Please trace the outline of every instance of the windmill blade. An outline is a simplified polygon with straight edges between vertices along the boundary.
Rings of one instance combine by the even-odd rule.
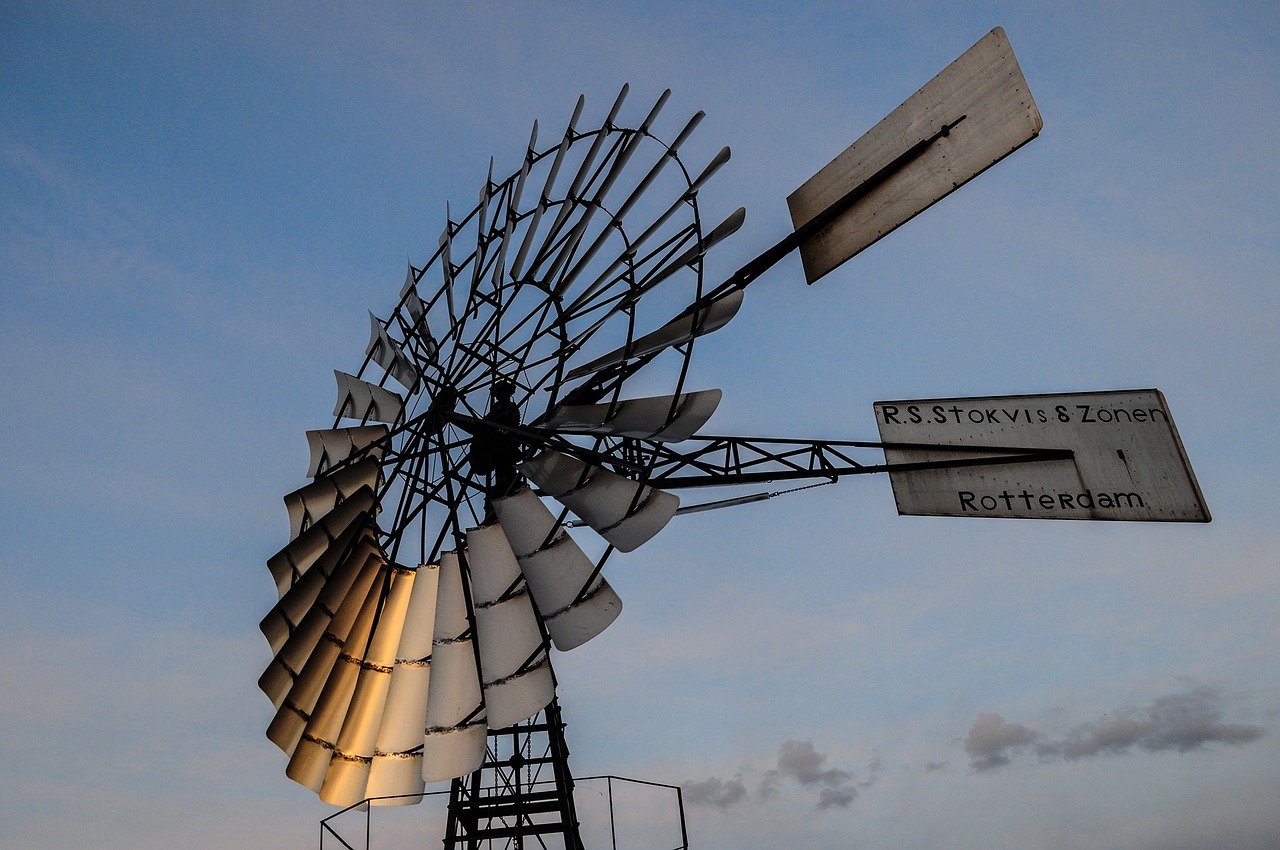
[[[312,647],[299,647],[307,651],[304,663],[292,669],[297,671],[289,690],[282,700],[267,732],[267,737],[284,751],[292,756],[303,734],[337,661],[349,638],[360,641],[358,620],[368,608],[370,618],[367,625],[372,626],[372,613],[376,608],[379,580],[384,571],[386,561],[375,554],[369,557],[361,567],[356,580],[327,623],[322,634]],[[287,644],[281,655],[294,647]],[[294,637],[301,643],[301,636],[296,632]]]
[[[431,694],[427,704],[422,756],[422,774],[425,782],[450,779],[470,773],[478,768],[485,756],[487,728],[482,700],[478,667],[458,556],[454,551],[441,554],[432,651]]]
[[[549,231],[533,261],[529,269],[529,274],[548,279],[554,274],[545,270],[539,272],[539,267],[546,261],[570,215],[581,208],[585,217],[589,216],[592,210],[590,206],[577,203],[566,203],[560,205]],[[609,134],[602,132],[595,135],[588,150],[585,154],[566,194],[566,198],[580,199],[586,182],[590,175],[596,159]],[[608,127],[612,125],[629,91],[629,86],[624,84],[606,118],[603,126]]]
[[[323,687],[308,715],[304,729],[291,755],[285,774],[297,782],[319,793],[360,675],[363,655],[372,638],[382,597],[382,590],[387,578],[388,566],[384,561],[372,587],[342,644],[341,650],[324,677]]]
[[[576,102],[575,107],[549,169],[540,198],[527,227],[511,271],[512,278],[518,280],[522,278],[524,265],[528,252],[535,241],[541,219],[546,210],[551,197],[551,192],[560,170],[564,157],[576,135],[576,127],[585,103],[585,98],[581,95]]]
[[[312,654],[330,627],[335,614],[353,594],[362,598],[382,559],[376,540],[367,535],[344,553],[331,574],[321,583],[314,580],[321,575],[319,563],[286,594],[259,626],[270,642],[275,656],[258,681],[259,687],[271,700],[276,709],[281,708]],[[314,593],[315,584],[323,585]]]
[[[432,648],[440,567],[435,564],[425,564],[418,567],[387,695],[383,720],[377,736],[366,792],[369,798],[388,797],[393,798],[374,802],[380,805],[408,805],[420,802],[421,797],[409,796],[420,794],[425,786],[422,769],[422,748],[430,689]]]
[[[738,230],[745,220],[745,208],[740,207],[693,245],[675,257],[661,260],[659,265],[638,277],[630,291],[592,325],[571,340],[570,345],[579,346],[596,333],[605,322],[621,310],[631,307],[646,293],[680,270],[691,266],[703,257],[715,245]],[[621,257],[593,282],[576,301],[565,310],[565,315],[573,319],[584,305],[591,304],[594,297],[603,290],[625,278],[618,272],[631,261],[637,270],[661,251],[661,247],[639,261],[628,255]],[[682,242],[694,236],[696,231],[690,228]]]
[[[337,384],[337,401],[333,413],[335,417],[377,422],[394,423],[399,420],[404,406],[404,399],[395,393],[338,370],[334,371]]]
[[[573,649],[599,634],[618,617],[622,608],[621,600],[569,534],[559,530],[556,518],[527,485],[509,496],[494,500],[493,506],[505,536],[517,558],[533,599],[556,648],[562,651]]]
[[[658,177],[669,162],[678,160],[679,148],[704,117],[704,113],[698,111],[681,132],[613,214],[615,220],[623,219]],[[644,243],[645,239],[655,231],[656,227],[646,231],[643,238],[638,238],[584,290],[565,312],[571,314],[575,312],[575,308],[593,298],[619,270],[632,261]],[[608,238],[614,234],[607,228],[598,235],[596,240],[558,285],[558,290],[563,291],[571,285],[595,256]],[[665,223],[667,215],[660,219]]]
[[[434,363],[439,346],[431,333],[427,320],[425,307],[416,291],[416,274],[413,265],[409,264],[405,282],[400,291],[400,300],[407,310],[410,320],[404,324],[408,333],[414,336],[420,344],[422,353],[427,362]]]
[[[323,739],[322,745],[332,744],[329,765],[318,793],[323,801],[340,806],[349,806],[364,799],[378,734],[383,720],[398,648],[406,622],[406,614],[418,570],[398,567],[390,571],[390,581],[368,649],[361,656],[349,655],[342,659],[357,668],[358,676],[338,734],[335,739]]]
[[[657,268],[646,271],[635,283],[634,292],[628,292],[626,297],[604,316],[600,323],[623,308],[632,306],[639,298],[678,271],[687,268],[702,258],[723,239],[737,233],[746,219],[746,207],[740,206],[707,233],[700,240],[672,259],[664,259]],[[632,251],[624,253],[599,275],[565,311],[567,316],[576,316],[582,305],[589,305],[596,295],[623,278],[622,271],[633,261],[637,270],[645,262],[651,260],[663,247],[658,247],[642,260],[635,260],[635,250],[640,246],[632,245]],[[599,325],[595,325],[583,336],[574,340],[579,344],[585,336],[594,334]],[[690,229],[689,237],[696,231]]]
[[[726,146],[718,152],[684,193],[662,213],[656,217],[646,230],[632,239],[630,245],[633,250],[647,243],[649,239],[663,227],[677,211],[687,206],[690,200],[715,173],[728,162],[731,156],[731,149]],[[573,306],[575,306],[584,299],[579,297]],[[596,289],[593,285],[591,292],[593,295]]]
[[[290,586],[299,580],[316,561],[353,525],[361,524],[371,517],[375,508],[376,498],[372,490],[366,487],[354,494],[331,512],[309,527],[267,561],[267,565],[276,583],[279,593],[282,597]]]
[[[406,279],[399,293],[401,301],[405,306],[414,325],[425,317],[425,308],[416,291],[416,276],[414,267],[410,262],[407,272]]]
[[[737,314],[743,299],[743,292],[738,289],[708,303],[690,314],[673,319],[662,327],[569,372],[565,380],[571,380],[600,371],[628,360],[655,353],[714,331],[728,323]]]
[[[628,552],[640,546],[664,527],[678,508],[680,499],[672,494],[643,485],[599,467],[592,466],[562,453],[548,449],[519,466],[520,471],[546,492],[569,509],[618,550]]]
[[[306,431],[306,435],[310,449],[310,463],[307,475],[313,477],[323,474],[351,457],[368,449],[370,455],[380,460],[385,452],[385,445],[369,448],[382,440],[390,432],[385,425],[368,425],[364,426]]]
[[[368,527],[352,523],[287,590],[259,624],[260,630],[268,640],[273,652],[278,652],[302,622],[348,561],[356,560],[367,557],[368,553],[378,551],[377,543]]]
[[[467,531],[468,561],[471,572],[481,675],[489,726],[496,729],[505,728],[534,715],[554,698],[554,683],[537,617],[517,560],[500,526],[492,524]]]
[[[586,204],[571,236],[548,272],[548,278],[555,278],[571,257],[581,241],[596,211],[603,208],[604,200],[627,165],[672,92],[666,89],[630,139],[625,143],[596,189],[590,202]],[[608,239],[615,234],[612,228],[605,226],[582,255],[556,284],[555,293],[559,297],[570,287],[582,271],[595,257]],[[661,170],[664,164],[678,155],[674,146],[664,152],[650,172],[622,203],[614,214],[615,219],[623,217]]]
[[[494,265],[491,280],[496,285],[500,284],[506,269],[506,261],[511,245],[511,239],[517,223],[519,205],[527,178],[531,170],[536,151],[536,146],[538,131],[538,123],[535,119],[524,159],[514,185],[510,190],[504,204],[505,218],[503,232],[498,256]]]
[[[722,397],[719,389],[682,394],[623,400],[611,403],[560,406],[547,421],[540,423],[540,427],[561,432],[603,434],[671,442],[679,442],[689,438],[703,426],[715,411]]]
[[[300,534],[362,488],[377,489],[381,479],[379,462],[373,458],[367,458],[354,464],[342,467],[330,474],[318,476],[314,482],[283,496],[290,520],[290,540],[296,539]]]
[[[411,394],[416,391],[421,376],[413,361],[388,335],[380,319],[370,310],[369,315],[371,326],[370,339],[366,349],[366,354]]]
[[[962,55],[787,198],[797,233],[804,227],[817,231],[800,243],[800,250],[807,280],[812,283],[1038,135],[1044,124],[1004,31],[997,27]]]

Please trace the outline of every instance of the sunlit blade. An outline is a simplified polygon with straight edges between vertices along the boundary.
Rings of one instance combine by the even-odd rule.
[[[378,579],[383,575],[385,560],[373,553],[361,565],[356,580],[310,647],[304,644],[310,636],[310,630],[298,629],[278,657],[294,660],[296,655],[305,659],[303,664],[291,667],[296,673],[289,691],[282,700],[275,716],[267,731],[267,737],[288,754],[294,752],[341,652],[352,635],[363,612],[371,605],[375,608],[379,594]]]
[[[501,729],[532,716],[548,704],[554,696],[554,683],[537,617],[517,560],[500,526],[496,524],[468,530],[467,535],[482,683],[490,728]]]
[[[513,495],[495,500],[494,507],[504,533],[517,557],[534,601],[555,646],[563,651],[576,647],[602,632],[621,612],[622,603],[607,582],[595,572],[594,565],[566,532],[556,533],[556,518],[529,487],[523,487]]]
[[[620,551],[631,551],[644,543],[664,527],[678,509],[679,499],[672,494],[646,486],[552,450],[546,450],[534,458],[519,465],[521,472],[579,517]]]
[[[432,652],[431,691],[426,710],[426,724],[423,743],[422,772],[425,783],[449,779],[472,772],[480,766],[485,753],[487,732],[477,664],[458,556],[452,551],[441,555]]]
[[[663,396],[624,400],[612,404],[572,405],[559,407],[548,421],[540,423],[540,427],[561,432],[604,434],[662,441],[677,442],[687,439],[706,423],[720,402],[722,393],[716,389],[673,396]]]
[[[728,293],[691,314],[672,320],[658,329],[635,340],[629,345],[617,349],[569,372],[565,379],[572,380],[631,359],[660,351],[714,331],[728,323],[736,314],[742,303],[743,292],[740,290]]]
[[[322,690],[308,716],[303,733],[290,758],[286,773],[290,778],[316,792],[320,791],[335,746],[358,682],[364,650],[371,640],[382,595],[381,588],[385,579],[386,567],[384,563],[371,593],[366,598],[325,680]]]
[[[359,490],[331,512],[312,525],[267,561],[267,565],[276,582],[279,594],[283,596],[290,586],[303,576],[306,572],[344,532],[353,525],[365,522],[373,513],[376,501],[373,491],[367,487]]]
[[[384,453],[385,446],[369,448],[389,433],[386,425],[368,425],[355,427],[306,431],[306,435],[310,449],[310,464],[307,475],[313,477],[326,473],[330,469],[363,450],[369,449],[368,454],[380,460]]]
[[[395,393],[335,369],[335,376],[337,383],[337,401],[333,413],[335,417],[355,419],[365,421],[393,423],[399,420],[404,406],[404,399]]]
[[[355,595],[362,599],[381,562],[381,554],[372,536],[365,536],[344,552],[331,575],[321,583],[314,580],[320,576],[320,563],[305,575],[264,619],[260,627],[271,643],[276,656],[257,682],[277,709],[281,708],[311,656],[329,628],[336,612]],[[316,584],[322,584],[314,598],[309,598]]]
[[[382,323],[373,313],[369,312],[371,326],[370,339],[365,352],[410,393],[415,392],[420,379],[420,375],[414,363],[388,335]]]
[[[404,805],[418,803],[421,797],[405,796],[418,794],[425,788],[422,773],[422,746],[430,688],[431,660],[439,575],[438,565],[431,564],[418,568],[391,679],[382,725],[378,733],[367,788],[368,797],[395,797],[376,803],[383,805]]]
[[[392,571],[390,583],[368,648],[360,655],[344,655],[344,660],[358,667],[358,678],[337,738],[326,742],[332,744],[330,763],[319,793],[322,801],[340,806],[351,805],[365,798],[377,738],[384,719],[397,652],[406,623],[406,616],[417,574],[417,569],[396,568]]]
[[[277,653],[317,602],[346,562],[352,558],[365,557],[356,551],[358,547],[377,546],[368,528],[352,523],[288,589],[258,626],[270,644],[273,652]]]

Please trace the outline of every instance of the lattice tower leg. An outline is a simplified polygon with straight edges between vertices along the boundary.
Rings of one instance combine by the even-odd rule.
[[[573,783],[558,702],[554,700],[530,720],[502,730],[490,730],[486,758],[479,770],[453,781],[448,807],[448,819],[444,843],[445,850],[484,850],[540,848],[551,850],[583,850],[573,798]]]

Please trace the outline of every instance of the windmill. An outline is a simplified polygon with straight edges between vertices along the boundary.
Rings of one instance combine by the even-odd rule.
[[[524,838],[581,848],[551,657],[600,635],[623,606],[604,574],[607,561],[644,545],[678,514],[769,498],[769,493],[688,504],[678,491],[773,481],[824,481],[891,468],[853,459],[854,450],[886,445],[848,441],[764,440],[699,434],[720,402],[720,390],[700,386],[691,367],[699,339],[732,321],[752,280],[798,248],[811,283],[1037,135],[1042,122],[1003,30],[995,29],[788,198],[795,230],[722,282],[705,277],[706,254],[743,224],[743,209],[708,227],[697,193],[730,157],[727,147],[697,169],[686,164],[681,150],[703,115],[696,114],[665,142],[652,130],[668,92],[635,123],[624,122],[625,87],[600,123],[585,125],[581,98],[565,130],[546,140],[535,123],[518,170],[496,180],[491,168],[470,211],[447,218],[435,251],[420,267],[410,264],[398,296],[371,318],[366,356],[355,370],[337,372],[333,426],[308,432],[311,483],[285,496],[291,527],[289,543],[268,561],[280,598],[260,624],[275,656],[258,683],[277,708],[267,734],[289,757],[286,774],[337,806],[417,803],[430,782],[451,780],[446,846],[521,846]],[[1031,445],[960,458],[910,455],[892,467],[901,470],[1062,460],[1062,452]]]

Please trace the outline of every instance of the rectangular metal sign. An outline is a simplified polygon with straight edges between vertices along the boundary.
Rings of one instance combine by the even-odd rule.
[[[970,450],[982,446],[1073,451],[1072,458],[897,471],[890,469],[890,479],[900,515],[1209,522],[1210,516],[1165,401],[1158,389],[1107,392],[874,402],[874,410],[882,442],[965,447],[965,451],[942,448],[885,448],[886,462],[891,465],[936,461],[972,460],[985,455]]]
[[[796,230],[843,199],[856,196],[853,205],[799,247],[807,280],[812,283],[1038,135],[1043,122],[1003,29],[994,29],[787,198]]]

